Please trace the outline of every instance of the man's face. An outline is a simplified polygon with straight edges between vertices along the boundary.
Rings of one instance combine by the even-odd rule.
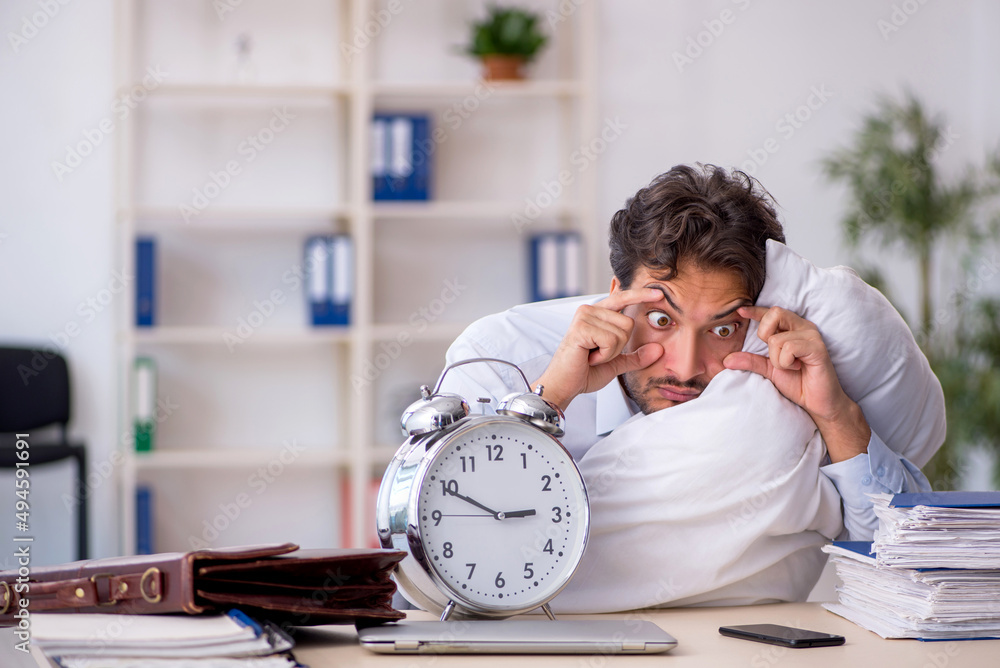
[[[648,414],[698,397],[712,378],[724,369],[723,360],[729,353],[741,350],[749,321],[736,313],[737,308],[752,303],[736,273],[722,270],[704,270],[690,263],[680,262],[675,275],[669,280],[658,280],[644,266],[636,272],[631,288],[654,288],[663,292],[663,299],[627,307],[623,313],[634,320],[635,326],[624,352],[630,352],[652,341],[662,345],[665,353],[649,367],[622,375],[626,390],[643,412]],[[622,288],[615,278],[612,282],[612,292]]]

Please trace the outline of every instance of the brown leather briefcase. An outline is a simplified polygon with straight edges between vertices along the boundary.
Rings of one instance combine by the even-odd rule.
[[[32,568],[25,574],[16,570],[0,572],[0,625],[16,624],[28,612],[91,612],[131,614],[198,613],[239,608],[251,616],[291,625],[354,623],[370,624],[400,619],[406,615],[390,607],[395,585],[389,577],[396,564],[405,556],[405,552],[379,549],[300,549],[293,543],[241,547],[86,560],[55,566]]]

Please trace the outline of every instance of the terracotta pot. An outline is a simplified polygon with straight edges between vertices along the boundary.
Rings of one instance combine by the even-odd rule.
[[[525,61],[523,57],[510,55],[487,55],[482,57],[484,69],[484,78],[488,80],[522,80],[524,77],[522,70]]]

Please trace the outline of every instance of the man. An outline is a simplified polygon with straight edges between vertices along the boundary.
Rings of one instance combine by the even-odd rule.
[[[787,309],[754,306],[765,281],[766,240],[785,241],[769,196],[747,175],[714,167],[676,166],[639,191],[612,219],[609,233],[613,279],[608,297],[586,303],[574,299],[524,306],[474,323],[449,349],[448,363],[474,357],[496,357],[513,362],[545,389],[543,395],[566,411],[568,432],[562,441],[578,461],[599,440],[639,412],[649,414],[696,400],[716,375],[726,369],[750,371],[767,378],[782,395],[808,412],[825,443],[829,462],[820,468],[843,498],[845,537],[869,541],[877,522],[867,493],[928,490],[929,485],[917,466],[887,447],[869,425],[861,408],[843,389],[822,336],[815,325]],[[470,397],[498,397],[519,387],[507,369],[469,365],[451,375],[445,389]],[[758,322],[757,336],[767,344],[767,357],[741,351],[750,321]],[[940,428],[929,430],[927,449],[935,451],[943,437],[943,405],[928,406]]]

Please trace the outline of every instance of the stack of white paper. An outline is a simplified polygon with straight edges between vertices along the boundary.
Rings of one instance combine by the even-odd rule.
[[[32,616],[32,642],[46,657],[55,658],[59,666],[85,665],[91,668],[98,666],[179,665],[213,665],[294,666],[295,662],[274,654],[291,649],[292,643],[286,638],[265,632],[256,625],[250,626],[226,615],[214,616],[87,614],[73,614],[41,613]]]
[[[917,568],[1000,568],[1000,507],[982,507],[958,506],[962,499],[979,499],[985,504],[994,493],[941,493],[916,497],[925,499],[939,497],[942,503],[951,503],[951,507],[920,505],[900,507],[889,494],[872,495],[876,514],[879,518],[879,527],[874,543],[878,565]],[[901,497],[916,495],[895,495]]]
[[[874,543],[842,542],[825,547],[843,584],[838,590],[840,602],[823,607],[887,638],[952,639],[975,638],[1000,638],[1000,507],[989,507],[990,502],[1000,506],[1000,495],[941,492],[922,495],[873,495],[880,524]]]

